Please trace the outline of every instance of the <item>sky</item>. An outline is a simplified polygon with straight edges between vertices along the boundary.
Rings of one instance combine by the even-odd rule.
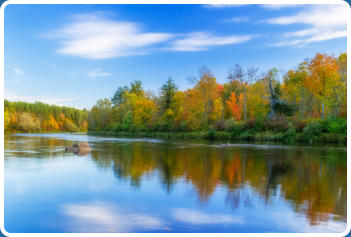
[[[189,82],[188,77],[198,76],[199,68],[205,66],[212,71],[220,84],[226,82],[226,76],[231,67],[238,63],[244,68],[255,67],[264,72],[274,67],[278,69],[281,76],[290,69],[296,68],[304,59],[313,58],[317,52],[338,55],[346,51],[346,25],[348,9],[345,5],[102,5],[9,5],[5,9],[5,99],[32,102],[36,101],[79,108],[91,108],[98,99],[111,98],[118,87],[128,85],[135,80],[141,80],[145,89],[157,93],[168,77],[172,77],[181,91],[194,86]]]

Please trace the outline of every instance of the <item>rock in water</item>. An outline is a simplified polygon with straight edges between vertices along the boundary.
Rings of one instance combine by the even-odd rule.
[[[80,154],[84,154],[84,155],[88,154],[89,151],[91,151],[91,148],[87,142],[80,142],[78,143],[77,143],[71,146],[67,147],[66,148],[66,152],[70,152]]]

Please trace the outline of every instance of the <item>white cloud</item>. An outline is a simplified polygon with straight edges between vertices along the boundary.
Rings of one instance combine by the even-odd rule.
[[[98,68],[96,69],[91,71],[88,75],[88,76],[92,78],[101,77],[106,77],[111,75],[110,73],[104,72],[103,72],[102,68]]]
[[[90,14],[88,15],[81,15],[75,16],[73,21],[62,28],[51,33],[47,36],[60,39],[61,41],[62,47],[58,49],[59,53],[77,56],[85,58],[100,59],[111,58],[146,53],[147,49],[146,47],[163,42],[172,37],[172,34],[162,33],[148,33],[142,32],[139,26],[134,23],[122,21],[116,21],[108,19],[99,14]]]
[[[132,55],[146,54],[156,50],[185,51],[199,51],[206,50],[212,46],[235,44],[244,42],[250,40],[251,36],[246,35],[242,36],[216,36],[207,32],[194,32],[189,34],[159,33],[148,33],[142,32],[139,26],[134,23],[123,21],[118,21],[110,20],[99,13],[84,15],[77,15],[73,17],[73,21],[62,28],[45,35],[47,37],[58,39],[63,46],[57,50],[59,53],[86,58],[99,59],[113,58]],[[102,72],[102,69],[96,69],[89,74],[90,77],[108,76],[110,74]],[[247,21],[245,17],[230,20],[234,22]]]
[[[24,72],[21,68],[17,67],[14,67],[13,70],[14,75],[16,76],[20,76],[24,74]]]
[[[344,5],[314,5],[316,6],[311,6],[305,10],[298,12],[297,14],[275,18],[268,19],[264,21],[265,23],[283,25],[300,24],[307,25],[309,28],[292,32],[288,32],[283,35],[284,39],[280,42],[276,44],[277,46],[290,45],[303,45],[308,43],[328,40],[337,38],[346,37],[347,33],[346,29],[347,17],[350,12]]]
[[[68,102],[76,100],[72,98],[57,98],[42,96],[27,96],[17,95],[13,93],[6,91],[5,90],[4,97],[4,98],[10,101],[20,101],[32,103],[39,102],[56,105],[63,106],[64,104],[62,103]]]
[[[234,23],[247,22],[249,21],[249,17],[242,16],[240,17],[236,17],[230,18],[225,20],[225,22],[232,22]]]
[[[73,204],[67,204],[62,206],[62,212],[69,217],[73,218],[73,221],[70,221],[74,227],[75,231],[78,227],[86,229],[86,231],[95,232],[107,232],[108,230],[112,230],[120,232],[131,232],[136,229],[146,229],[150,230],[155,229],[161,229],[164,224],[161,219],[147,214],[138,213],[124,210],[112,204],[108,203],[98,202],[93,203]]]
[[[271,10],[278,10],[289,7],[293,7],[304,6],[301,4],[302,5],[296,4],[263,4],[261,5],[262,7],[263,8]]]
[[[243,224],[244,222],[242,218],[231,215],[215,214],[209,214],[202,212],[190,209],[182,208],[175,208],[173,212],[173,218],[177,219],[179,221],[188,223],[193,224],[200,224],[198,225],[205,224],[234,224],[232,223],[239,224]]]
[[[208,4],[202,5],[206,8],[216,8],[214,9],[218,8],[216,9],[221,8],[227,8],[240,7],[250,5],[248,4],[238,4],[232,3],[234,4]]]
[[[251,39],[252,37],[247,35],[245,36],[215,36],[209,33],[205,32],[197,32],[189,34],[187,37],[173,41],[169,50],[176,51],[200,51],[207,50],[210,46],[227,45],[236,44],[245,42]]]

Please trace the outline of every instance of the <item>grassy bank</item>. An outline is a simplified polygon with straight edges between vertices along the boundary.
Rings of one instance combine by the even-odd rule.
[[[102,131],[89,131],[88,134],[95,135],[113,136],[120,137],[141,137],[152,138],[175,139],[200,139],[226,141],[271,142],[292,143],[296,142],[306,144],[325,144],[329,143],[334,144],[346,144],[347,136],[347,123],[346,119],[334,117],[329,117],[325,119],[291,120],[285,117],[277,117],[271,120],[249,120],[245,122],[241,122],[229,120],[214,124],[214,126],[209,126],[200,130],[194,131],[188,131],[185,129],[174,128],[165,126],[133,127],[127,128],[119,126],[112,126]]]
[[[111,131],[89,131],[88,134],[91,135],[103,136],[126,137],[150,138],[173,139],[183,139],[185,140],[198,139],[239,142],[243,141],[252,142],[278,142],[291,144],[296,142],[300,143],[311,144],[325,144],[329,143],[334,144],[346,144],[346,134],[327,133],[323,133],[317,136],[306,137],[304,133],[292,133],[291,131],[275,133],[269,132],[260,132],[258,133],[246,132],[238,134],[234,132],[208,130],[210,131],[182,132],[133,132],[117,131],[119,132]]]

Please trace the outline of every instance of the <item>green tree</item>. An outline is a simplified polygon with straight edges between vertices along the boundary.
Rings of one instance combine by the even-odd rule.
[[[101,130],[105,130],[110,126],[112,125],[112,105],[110,100],[106,98],[105,99],[101,99],[97,101],[96,105],[94,105],[90,112],[90,117],[89,121],[90,123],[89,127],[93,129]]]
[[[114,94],[114,95],[111,99],[112,104],[115,106],[119,106],[125,102],[125,93],[129,91],[129,88],[126,86],[122,87],[118,87],[118,88]]]
[[[144,92],[142,86],[142,82],[140,80],[136,80],[131,83],[130,93],[133,93],[137,95],[138,96],[144,96]]]
[[[163,113],[168,109],[170,108],[171,104],[173,101],[174,96],[177,91],[177,87],[174,82],[172,78],[173,77],[169,77],[165,84],[162,86],[161,91],[161,109]]]

